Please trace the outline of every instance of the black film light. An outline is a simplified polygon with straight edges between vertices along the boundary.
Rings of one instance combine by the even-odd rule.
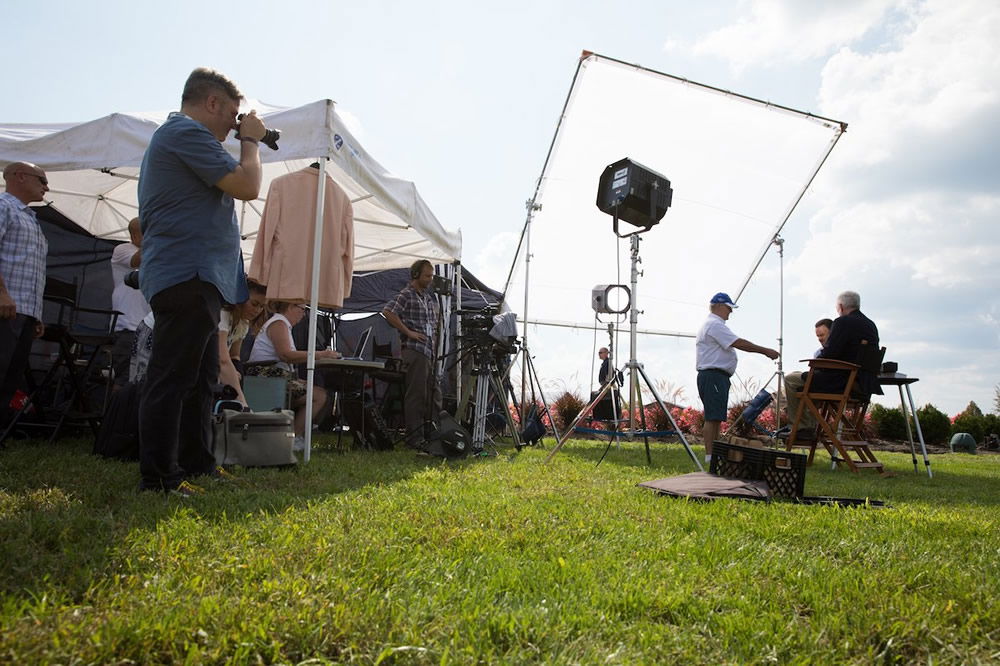
[[[618,234],[618,219],[643,229],[639,233],[647,231],[659,222],[671,204],[673,191],[670,186],[670,181],[660,174],[628,158],[624,158],[607,166],[601,174],[597,196],[597,206],[602,212],[615,216],[615,233]]]

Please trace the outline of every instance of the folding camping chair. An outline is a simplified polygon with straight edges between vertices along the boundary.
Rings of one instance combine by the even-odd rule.
[[[863,394],[856,388],[859,371],[863,370],[877,375],[885,354],[885,347],[878,349],[871,345],[863,344],[857,364],[833,359],[807,359],[810,371],[803,389],[799,394],[800,400],[786,445],[788,451],[797,448],[809,450],[807,464],[812,464],[817,444],[822,443],[835,463],[843,462],[855,473],[862,469],[873,469],[884,474],[884,465],[876,459],[868,441],[869,437],[864,421],[870,401],[870,394]],[[812,388],[815,370],[842,370],[848,373],[846,384],[841,392],[820,392]],[[799,436],[800,430],[804,433],[803,418],[808,412],[817,421],[811,439]]]
[[[46,323],[42,340],[57,345],[58,355],[39,384],[33,388],[0,437],[0,443],[19,425],[23,428],[38,427],[53,430],[48,440],[53,442],[67,421],[88,424],[96,438],[113,382],[111,353],[115,338],[115,326],[120,312],[113,310],[80,306],[78,285],[47,276],[43,299],[57,308],[56,322]],[[23,415],[45,395],[50,396],[51,405],[45,407],[58,414],[56,422],[21,423]],[[100,406],[93,405],[90,394],[93,384],[104,384],[104,394]],[[81,321],[81,315],[85,315],[87,322]]]

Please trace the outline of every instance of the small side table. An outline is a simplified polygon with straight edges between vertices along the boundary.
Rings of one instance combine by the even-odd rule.
[[[878,375],[878,381],[881,386],[894,386],[898,387],[901,403],[901,408],[911,449],[912,460],[915,473],[919,470],[915,450],[915,445],[907,411],[907,399],[909,406],[909,415],[912,415],[913,420],[922,451],[924,463],[929,478],[933,477],[931,466],[921,428],[910,389],[910,384],[920,381],[915,377],[910,377],[899,372],[888,374],[882,374]],[[903,392],[904,386],[906,391],[906,400]]]

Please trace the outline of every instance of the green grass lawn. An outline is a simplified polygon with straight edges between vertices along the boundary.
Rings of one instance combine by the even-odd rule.
[[[653,443],[653,467],[647,466],[641,443],[627,443],[594,467],[604,445],[596,441],[572,441],[546,466],[541,448],[452,462],[417,457],[408,451],[338,453],[319,444],[310,464],[290,470],[240,470],[241,484],[209,482],[209,494],[191,500],[136,492],[137,466],[90,457],[88,440],[68,440],[53,447],[17,441],[0,454],[1,661],[13,663],[425,663],[911,663],[997,663],[1000,649],[1000,457],[952,454],[933,457],[934,479],[913,472],[909,454],[881,454],[895,478],[830,470],[823,452],[806,476],[806,494],[885,499],[893,508],[861,509],[722,501],[704,503],[664,498],[634,484],[694,470],[680,445]]]

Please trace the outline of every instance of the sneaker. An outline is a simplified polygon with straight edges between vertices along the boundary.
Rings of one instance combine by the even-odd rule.
[[[209,475],[212,479],[218,481],[239,482],[241,479],[229,472],[221,466],[217,466]]]
[[[788,437],[791,432],[791,425],[785,425],[774,432],[774,437],[783,439]]]
[[[296,436],[293,441],[293,452],[305,452],[305,441],[304,437]]]
[[[168,494],[187,498],[205,494],[206,490],[201,487],[184,480],[175,488],[169,490]]]

